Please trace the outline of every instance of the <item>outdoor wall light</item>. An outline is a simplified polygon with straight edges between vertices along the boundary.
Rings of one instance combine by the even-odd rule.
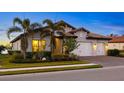
[[[97,46],[97,44],[94,44],[93,47],[94,50],[96,50]]]

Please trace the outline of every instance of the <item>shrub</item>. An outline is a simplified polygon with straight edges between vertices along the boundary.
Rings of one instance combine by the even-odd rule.
[[[108,50],[107,53],[108,56],[119,56],[120,52],[118,49],[110,49],[112,50]]]
[[[120,57],[124,57],[124,50],[121,50],[119,55]]]
[[[8,51],[9,55],[12,55],[16,53],[21,53],[21,51],[14,51],[10,50]]]
[[[72,53],[69,55],[70,59],[71,60],[78,60],[78,56]]]
[[[33,57],[34,54],[35,56],[36,52],[26,52],[26,58],[28,58],[32,59]]]
[[[49,51],[43,51],[41,52],[43,57],[46,57],[51,58],[51,52]]]
[[[13,60],[23,59],[23,55],[18,53],[14,53],[10,60],[10,62],[15,61]]]
[[[29,59],[17,59],[15,60],[11,60],[12,63],[24,63],[22,64],[27,63],[41,63],[41,60]]]
[[[52,60],[56,61],[69,60],[69,55],[67,54],[53,54],[52,56]]]
[[[20,54],[18,53],[14,53],[13,56],[14,59],[23,59],[23,56],[20,52]]]

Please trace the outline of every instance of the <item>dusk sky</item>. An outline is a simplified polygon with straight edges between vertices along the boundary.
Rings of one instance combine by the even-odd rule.
[[[50,19],[54,21],[55,22],[60,20],[64,20],[65,21],[73,26],[78,27],[76,28],[83,27],[87,29],[92,32],[98,33],[99,34],[108,35],[112,33],[115,34],[120,34],[118,35],[124,34],[124,14],[122,11],[121,13],[117,12],[113,13],[111,12],[105,13],[107,12],[101,13],[89,12],[38,12],[40,13],[34,12],[29,12],[31,13],[25,12],[26,13],[20,12],[6,12],[4,13],[0,12],[0,44],[1,44],[5,43],[9,41],[6,35],[6,32],[8,28],[12,26],[12,22],[14,17],[18,17],[23,19],[24,18],[28,18],[32,21],[30,22],[37,22],[41,23],[44,19]]]

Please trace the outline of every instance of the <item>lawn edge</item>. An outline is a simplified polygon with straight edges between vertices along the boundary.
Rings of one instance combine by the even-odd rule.
[[[24,74],[38,73],[51,72],[62,71],[73,70],[86,69],[100,68],[102,68],[102,66],[100,65],[91,65],[89,66],[80,66],[70,67],[56,68],[40,69],[30,70],[22,70],[14,71],[10,71],[0,72],[0,76],[7,75],[11,75]]]

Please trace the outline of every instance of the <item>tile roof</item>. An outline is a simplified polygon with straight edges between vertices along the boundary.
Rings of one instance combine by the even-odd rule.
[[[113,39],[108,42],[110,43],[124,43],[124,36],[116,36],[111,38]]]
[[[111,40],[111,38],[107,36],[102,35],[90,32],[89,34],[88,32],[87,39],[98,39],[107,40]]]
[[[88,33],[91,32],[86,29],[82,27],[81,28],[75,29],[69,32],[70,33],[74,34],[75,33],[79,31],[83,31]]]
[[[79,31],[82,31],[87,32],[87,37],[85,38],[90,39],[94,39],[107,40],[111,40],[111,38],[106,36],[94,33],[93,33],[86,29],[82,27],[83,28],[81,28],[74,30],[73,30],[69,32],[73,34]]]

